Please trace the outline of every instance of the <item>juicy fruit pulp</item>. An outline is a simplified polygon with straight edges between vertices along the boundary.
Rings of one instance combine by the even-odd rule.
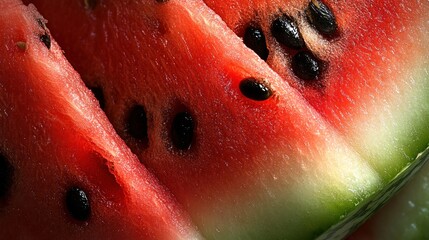
[[[325,118],[350,139],[352,144],[365,159],[369,159],[385,181],[390,181],[398,171],[412,164],[418,154],[426,148],[428,140],[429,92],[429,50],[428,46],[429,24],[428,17],[429,3],[420,1],[368,1],[350,2],[316,1],[295,1],[296,5],[280,1],[251,1],[233,0],[222,3],[210,0],[205,2],[216,11],[236,33],[245,39],[247,26],[259,25],[260,33],[266,38],[265,47],[271,53],[263,58],[287,81],[298,89],[306,98]],[[370,229],[381,239],[397,237],[401,231],[407,231],[412,236],[424,236],[425,227],[429,222],[424,220],[425,213],[411,214],[417,210],[402,210],[407,208],[406,200],[422,202],[426,195],[417,193],[417,183],[414,183],[398,197],[403,202],[390,204],[382,214],[365,227],[361,232]],[[310,64],[312,59],[296,61],[297,54],[273,32],[272,24],[276,23],[278,11],[293,16],[303,37],[308,49],[321,59],[325,66],[321,71],[321,78],[317,78],[320,73],[311,69],[319,63]],[[321,86],[314,87],[314,79],[320,82]],[[408,223],[401,214],[401,211],[407,214]],[[295,68],[296,62],[303,64],[300,68]],[[394,207],[398,208],[396,217],[394,217]],[[387,216],[391,224],[382,218]],[[259,55],[260,46],[255,52]],[[302,72],[309,74],[303,77]]]
[[[429,18],[429,2],[416,0],[368,1],[360,1],[351,3],[347,1],[327,1],[233,0],[222,1],[204,0],[239,36],[244,36],[247,27],[257,25],[267,40],[266,44],[269,51],[267,63],[291,85],[298,89],[310,104],[330,123],[344,135],[363,158],[368,160],[387,183],[416,158],[417,154],[425,150],[429,141],[429,126],[427,122],[429,115],[429,64]]]
[[[326,25],[314,26],[316,30],[301,31],[302,19],[296,19],[299,13],[277,14],[278,24],[264,23],[252,27],[262,29],[263,36],[252,29],[250,38],[273,40],[269,32],[282,32],[275,37],[276,41],[295,41],[286,52],[293,56],[291,66],[279,73],[289,84],[281,79],[243,45],[215,14],[199,1],[103,1],[91,5],[84,1],[34,1],[49,20],[50,24],[73,64],[82,75],[88,86],[102,90],[105,102],[104,109],[118,132],[149,169],[166,185],[188,212],[207,238],[231,239],[266,238],[314,238],[339,221],[378,191],[409,163],[427,140],[424,136],[428,126],[419,123],[411,137],[419,142],[414,149],[396,144],[406,139],[407,129],[399,131],[398,141],[389,142],[397,135],[381,134],[388,144],[384,152],[372,146],[361,146],[361,142],[375,138],[353,133],[366,123],[374,129],[378,126],[376,121],[361,112],[368,112],[377,119],[385,115],[373,114],[385,101],[388,109],[387,119],[396,125],[397,112],[409,106],[415,114],[409,119],[425,119],[426,109],[421,109],[419,105],[425,95],[417,101],[408,95],[403,105],[396,109],[396,98],[383,98],[385,92],[391,92],[391,83],[402,92],[408,81],[394,78],[392,82],[381,76],[381,69],[366,70],[367,63],[364,58],[355,58],[361,49],[348,42],[376,44],[364,35],[353,40],[355,25],[347,32],[346,17],[358,16],[352,10],[340,16],[334,7]],[[367,60],[382,68],[391,63],[393,70],[401,70],[396,59],[387,54],[388,63],[383,63],[383,56],[369,51]],[[299,96],[299,92],[366,157],[362,159],[324,119]],[[309,1],[292,2],[290,9],[307,9],[309,22],[315,21],[318,9],[307,8]],[[271,63],[274,56],[281,57],[274,47],[257,47],[259,56]],[[392,161],[385,163],[374,161],[379,158],[390,159],[390,148],[394,149]],[[424,87],[424,70],[416,69],[417,75],[423,74],[417,83]],[[337,27],[328,26],[333,17],[339,22]],[[387,14],[383,16],[388,22],[397,19]],[[382,53],[388,53],[395,45],[389,45]],[[348,9],[346,3],[339,3],[338,8]],[[378,5],[368,11],[376,15]],[[330,41],[338,44],[329,51]],[[370,5],[364,1],[359,11]],[[353,19],[354,25],[366,18]],[[334,56],[335,50],[342,50],[340,56]],[[349,38],[339,40],[346,31]],[[133,114],[137,106],[142,106],[137,114]],[[404,159],[402,150],[411,156]],[[350,85],[350,89],[343,86],[341,81]],[[341,61],[345,61],[345,69],[341,69]],[[233,4],[230,6],[248,6],[245,4]],[[362,82],[375,87],[361,86]],[[387,37],[395,36],[388,30]],[[225,19],[225,15],[212,6]],[[301,80],[311,80],[310,85]],[[368,35],[376,34],[368,30]]]
[[[116,134],[103,113],[97,106],[96,101],[85,87],[77,74],[66,61],[61,50],[51,37],[44,23],[44,19],[35,11],[34,7],[26,7],[16,0],[1,0],[0,5],[0,57],[0,163],[0,235],[2,239],[26,239],[30,238],[51,239],[59,237],[66,239],[107,239],[118,238],[138,239],[194,239],[198,236],[186,216],[173,199],[136,159]]]
[[[171,1],[161,4],[154,1],[104,1],[90,11],[83,8],[80,1],[37,1],[37,6],[50,20],[50,26],[62,43],[68,55],[89,86],[101,86],[106,97],[105,111],[117,130],[140,158],[170,190],[186,209],[205,236],[210,239],[312,238],[320,234],[381,187],[378,175],[361,159],[346,144],[302,98],[244,46],[238,38],[201,1]],[[135,105],[142,105],[147,117],[148,145],[142,144],[126,130],[129,109],[133,109]],[[191,144],[175,144],[171,133],[176,117],[188,112],[191,121],[183,120],[183,129]],[[104,29],[109,19],[117,19],[117,24]],[[107,51],[107,49],[120,49],[120,51]],[[69,33],[66,29],[76,30]],[[75,29],[75,25],[84,27]]]

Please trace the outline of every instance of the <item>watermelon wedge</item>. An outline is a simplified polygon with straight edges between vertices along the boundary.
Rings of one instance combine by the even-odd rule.
[[[380,171],[385,180],[389,181],[396,171],[413,162],[417,155],[427,147],[428,129],[428,78],[429,58],[428,45],[429,23],[427,14],[429,6],[427,1],[361,1],[352,3],[333,1],[269,1],[244,1],[234,0],[223,3],[211,0],[205,0],[245,42],[251,48],[288,82],[300,91],[313,106],[333,124],[350,138],[354,147]],[[375,219],[370,221],[359,232],[356,239],[395,239],[426,239],[425,226],[429,225],[428,215],[425,211],[425,202],[429,199],[420,189],[425,186],[425,178],[429,170],[423,170],[419,177],[403,190]],[[303,81],[293,67],[295,56],[305,49],[310,49],[321,61],[325,68],[320,78]],[[301,49],[294,49],[284,44],[272,28],[278,17],[287,14],[300,32],[299,37],[307,44]],[[316,15],[314,9],[324,9],[326,16],[333,16],[337,24],[335,29],[336,33],[330,36],[314,20]],[[318,22],[329,22],[329,17],[325,19],[318,18]],[[266,49],[265,54],[261,56],[261,49]]]
[[[198,239],[199,235],[185,213],[174,199],[138,161],[125,144],[115,133],[95,99],[63,56],[62,51],[52,38],[43,18],[39,15],[33,6],[27,7],[17,0],[0,0],[0,7],[0,86],[0,239],[101,239]]]

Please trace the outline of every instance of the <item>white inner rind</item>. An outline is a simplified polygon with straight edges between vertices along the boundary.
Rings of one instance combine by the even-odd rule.
[[[363,157],[369,161],[376,170],[388,180],[401,170],[408,164],[414,160],[418,153],[424,150],[427,146],[429,138],[429,127],[428,123],[429,115],[429,59],[424,59],[420,58],[409,67],[410,71],[397,75],[398,79],[396,87],[384,95],[382,99],[374,100],[372,106],[367,109],[371,114],[365,115],[361,115],[361,119],[356,120],[350,135],[352,144]]]
[[[279,144],[277,151],[262,153],[260,159],[267,158],[275,158],[277,163],[283,163],[280,168],[257,177],[260,181],[256,190],[252,193],[237,194],[229,199],[222,198],[222,209],[209,209],[207,213],[202,214],[203,218],[199,219],[204,232],[208,233],[207,238],[232,239],[308,239],[317,237],[325,231],[332,225],[344,218],[363,201],[382,189],[382,182],[378,174],[367,162],[363,160],[341,140],[333,135],[330,142],[323,146],[319,146],[318,150],[309,155],[299,156],[289,156]]]

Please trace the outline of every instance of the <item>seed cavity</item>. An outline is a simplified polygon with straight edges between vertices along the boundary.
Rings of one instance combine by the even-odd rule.
[[[305,47],[305,43],[296,23],[287,15],[282,15],[274,20],[271,25],[271,32],[274,38],[280,43],[284,45],[289,48],[296,49],[301,49]]]
[[[253,50],[260,58],[266,61],[268,57],[269,53],[266,43],[266,41],[265,36],[261,28],[250,26],[246,28],[245,33],[243,39],[244,44],[249,48]]]
[[[14,167],[10,164],[6,157],[0,153],[0,203],[6,199],[10,192],[13,182],[14,171]]]
[[[176,114],[172,122],[170,133],[171,140],[173,145],[176,149],[183,150],[188,150],[191,146],[194,139],[194,135],[195,125],[194,119],[191,114],[187,111],[183,111]]]
[[[89,88],[94,95],[95,97],[98,101],[101,108],[104,109],[105,107],[105,100],[103,90],[101,87],[91,87]]]
[[[130,110],[126,122],[126,131],[129,135],[135,139],[140,141],[145,144],[149,143],[148,142],[148,136],[147,115],[145,109],[142,105],[135,104]]]
[[[46,26],[46,20],[45,20],[41,18],[37,18],[36,21],[39,26],[44,30],[44,33],[40,35],[39,34],[39,39],[49,50],[51,47],[51,38],[49,34],[49,32]]]
[[[307,8],[306,12],[308,20],[315,29],[321,34],[327,37],[332,37],[337,33],[338,29],[336,19],[331,9],[322,2],[318,0],[311,0]]]
[[[292,69],[295,75],[299,78],[306,81],[315,80],[319,79],[319,78],[321,71],[321,61],[314,56],[311,52],[307,51],[301,51],[296,54],[292,59]]]
[[[44,34],[39,36],[40,41],[49,49],[51,48],[51,39],[50,35],[46,32]]]
[[[91,208],[89,199],[87,194],[85,191],[78,187],[72,187],[67,191],[66,196],[66,205],[67,209],[72,217],[80,221],[84,221],[88,220],[91,214]]]

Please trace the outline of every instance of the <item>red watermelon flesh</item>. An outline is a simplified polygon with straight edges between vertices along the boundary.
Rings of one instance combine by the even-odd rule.
[[[101,1],[97,2],[79,1],[40,1],[33,1],[39,10],[49,19],[49,26],[64,48],[67,56],[86,81],[87,85],[102,92],[104,109],[117,131],[150,170],[166,185],[188,212],[205,237],[209,239],[255,239],[314,238],[342,219],[382,187],[380,177],[342,139],[305,101],[302,97],[250,51],[217,16],[200,1]],[[345,234],[350,226],[346,226],[341,234]]]
[[[244,42],[260,54],[261,45],[265,45],[268,52],[267,63],[291,85],[297,89],[317,111],[342,133],[351,144],[382,176],[385,181],[389,181],[412,162],[418,154],[427,148],[429,140],[429,126],[426,121],[429,117],[429,69],[429,2],[416,0],[394,0],[384,1],[362,0],[358,1],[310,0],[283,1],[277,0],[228,0],[224,1],[204,0],[241,38]],[[295,48],[293,42],[302,43]]]
[[[172,197],[140,163],[116,134],[95,99],[63,56],[61,50],[44,25],[45,20],[38,14],[33,6],[27,7],[17,0],[0,0],[0,56],[0,153],[0,239],[7,239],[170,239],[197,239],[198,235],[186,215]]]

